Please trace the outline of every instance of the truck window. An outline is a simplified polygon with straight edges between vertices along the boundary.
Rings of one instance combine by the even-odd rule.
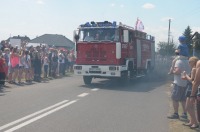
[[[115,42],[119,41],[119,30],[115,28],[90,28],[86,29],[80,29],[79,33],[79,37],[80,37],[79,41],[84,41],[89,42],[94,41],[96,42],[101,41],[99,42],[106,41],[115,41]]]

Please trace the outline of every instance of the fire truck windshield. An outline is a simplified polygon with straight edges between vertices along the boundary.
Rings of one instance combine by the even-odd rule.
[[[118,40],[119,42],[119,29],[115,28],[82,28],[84,29],[80,29],[79,36],[80,37],[79,41],[94,42],[110,41],[112,42],[113,41],[117,42]]]

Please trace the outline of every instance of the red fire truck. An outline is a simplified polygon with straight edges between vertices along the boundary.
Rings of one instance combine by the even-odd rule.
[[[155,60],[155,41],[154,37],[144,32],[136,30],[132,27],[125,25],[121,23],[104,21],[105,22],[88,22],[79,26],[79,27],[75,34],[76,46],[75,54],[76,58],[76,63],[74,66],[74,71],[75,75],[82,75],[85,84],[91,84],[92,78],[117,78],[124,83],[125,82],[130,79],[144,76],[150,72],[154,68]]]

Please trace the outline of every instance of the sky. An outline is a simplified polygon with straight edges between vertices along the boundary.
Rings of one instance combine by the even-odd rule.
[[[77,29],[79,25],[89,22],[94,21],[98,22],[103,21],[116,21],[117,23],[121,22],[126,25],[134,27],[138,17],[141,20],[144,26],[144,32],[151,35],[155,36],[156,43],[161,42],[168,42],[168,35],[169,19],[171,19],[170,38],[177,42],[178,36],[182,35],[184,31],[189,25],[193,32],[193,33],[197,31],[200,32],[200,0],[0,0],[0,40],[4,40],[10,37],[19,35],[22,36],[27,36],[33,39],[38,36],[45,34],[58,34],[63,35],[73,41],[73,31]]]

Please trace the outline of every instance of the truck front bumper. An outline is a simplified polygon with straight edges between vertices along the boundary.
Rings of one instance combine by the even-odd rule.
[[[126,65],[119,66],[113,65],[106,66],[104,65],[97,65],[99,66],[95,65],[74,65],[74,74],[77,75],[87,76],[106,77],[121,77],[121,72],[127,70],[127,69]]]

